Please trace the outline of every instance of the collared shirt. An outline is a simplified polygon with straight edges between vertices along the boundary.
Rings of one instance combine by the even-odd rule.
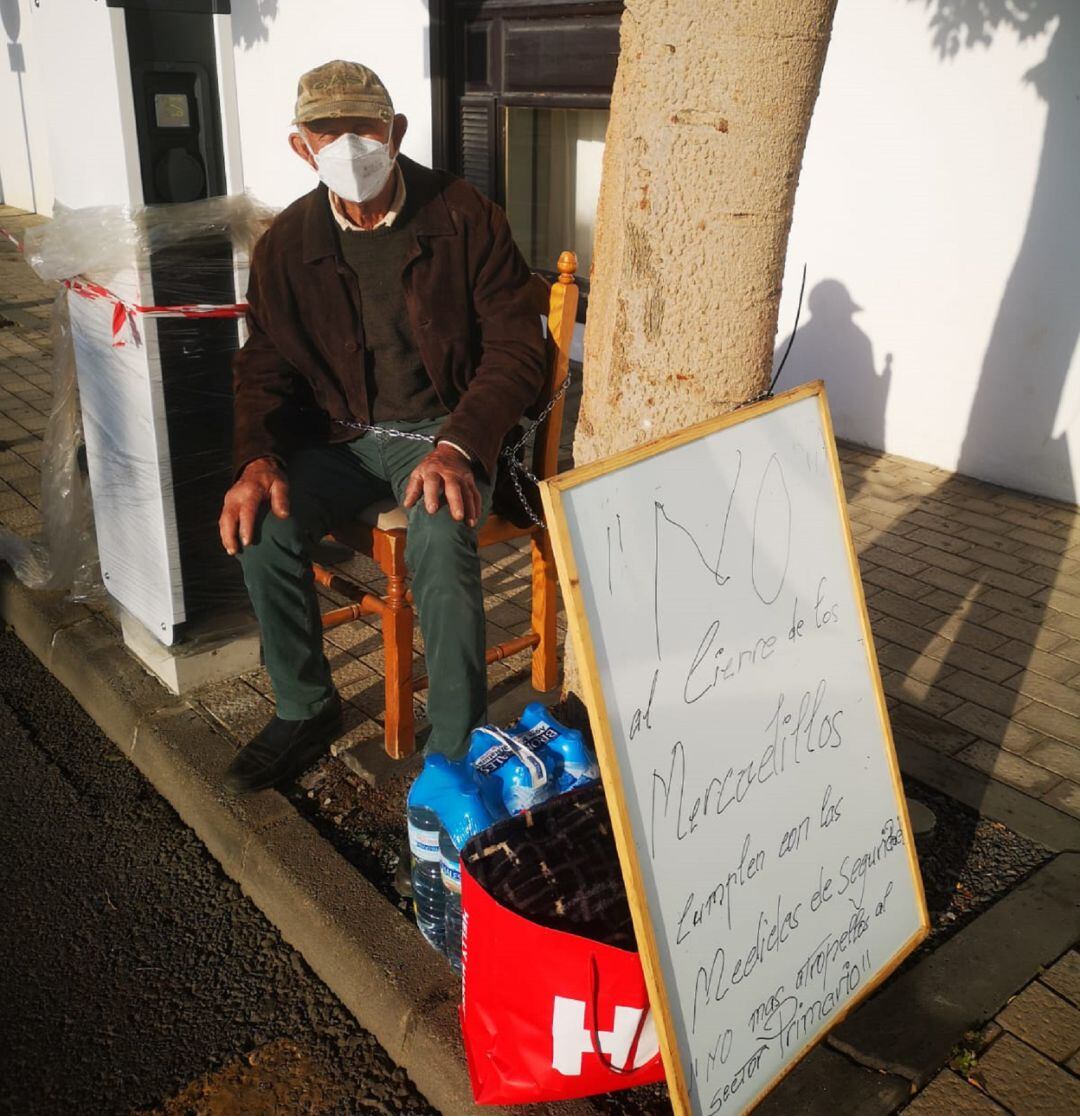
[[[395,161],[393,172],[396,178],[396,188],[388,210],[381,220],[369,229],[357,225],[347,216],[342,199],[332,191],[328,191],[330,206],[335,222],[343,232],[352,233],[370,232],[383,227],[391,227],[404,208],[406,197],[404,177],[399,167]],[[471,461],[473,456],[458,444],[445,439],[440,441],[454,449]]]
[[[404,207],[406,196],[405,181],[397,162],[392,169],[396,179],[396,188],[388,210],[381,220],[370,229],[366,229],[354,223],[346,213],[342,199],[332,191],[328,192],[331,210],[339,229],[348,232],[359,232],[372,231],[379,228],[392,226]]]

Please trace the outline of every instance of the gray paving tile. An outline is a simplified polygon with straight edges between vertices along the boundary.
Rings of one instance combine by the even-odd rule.
[[[1062,1116],[1080,1111],[1080,1080],[1010,1034],[1006,1034],[994,1044],[980,1062],[980,1074],[989,1095],[1013,1112],[1029,1116]]]
[[[904,1111],[905,1116],[999,1116],[1007,1111],[991,1099],[977,1087],[962,1079],[950,1070],[944,1070],[926,1087]]]
[[[1080,1010],[1039,982],[1034,982],[1026,988],[996,1017],[996,1021],[1006,1030],[1055,1062],[1064,1062],[1080,1049]]]
[[[1073,948],[1041,975],[1040,980],[1080,1009],[1080,952]]]

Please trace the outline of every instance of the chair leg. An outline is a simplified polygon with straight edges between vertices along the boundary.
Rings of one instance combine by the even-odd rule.
[[[539,637],[539,642],[534,651],[532,659],[532,684],[536,690],[545,692],[554,688],[558,683],[557,643],[556,622],[558,603],[557,574],[549,534],[545,531],[539,531],[532,536],[531,543],[532,567],[532,629]]]
[[[400,759],[409,757],[415,750],[415,726],[413,704],[412,661],[413,649],[412,644],[414,617],[413,610],[406,599],[405,579],[401,573],[389,575],[382,621],[386,669],[385,695],[386,701],[385,728],[385,750],[391,758]]]

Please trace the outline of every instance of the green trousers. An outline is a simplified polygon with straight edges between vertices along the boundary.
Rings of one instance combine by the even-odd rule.
[[[274,687],[278,717],[288,720],[302,720],[317,713],[334,693],[330,668],[323,651],[320,614],[311,567],[311,549],[333,526],[348,522],[365,506],[391,496],[401,502],[411,471],[432,448],[429,442],[370,434],[347,443],[310,447],[298,452],[288,465],[291,515],[283,520],[267,513],[260,518],[253,540],[240,554],[246,585],[262,631],[264,661]],[[486,718],[485,625],[476,529],[454,520],[444,502],[435,514],[428,514],[421,501],[409,510],[406,558],[423,638],[430,686],[426,701],[432,731],[426,748],[458,759],[466,753],[468,733]],[[442,424],[438,421],[380,424],[396,430],[432,434]],[[478,480],[485,518],[490,508],[491,485]]]

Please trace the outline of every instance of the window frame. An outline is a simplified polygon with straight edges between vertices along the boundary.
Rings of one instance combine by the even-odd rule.
[[[577,109],[610,109],[611,93],[572,83],[558,89],[506,91],[503,51],[508,21],[515,28],[525,21],[549,22],[564,19],[610,21],[611,16],[621,17],[624,0],[429,0],[430,30],[433,165],[466,176],[466,152],[463,140],[463,115],[468,108],[475,134],[486,126],[487,150],[470,152],[473,172],[486,173],[486,190],[497,203],[505,207],[505,109],[515,107]],[[480,24],[489,25],[487,82],[466,83],[466,32]],[[579,319],[583,321],[588,299],[588,277],[581,278]],[[553,280],[554,270],[542,269],[541,273]]]

